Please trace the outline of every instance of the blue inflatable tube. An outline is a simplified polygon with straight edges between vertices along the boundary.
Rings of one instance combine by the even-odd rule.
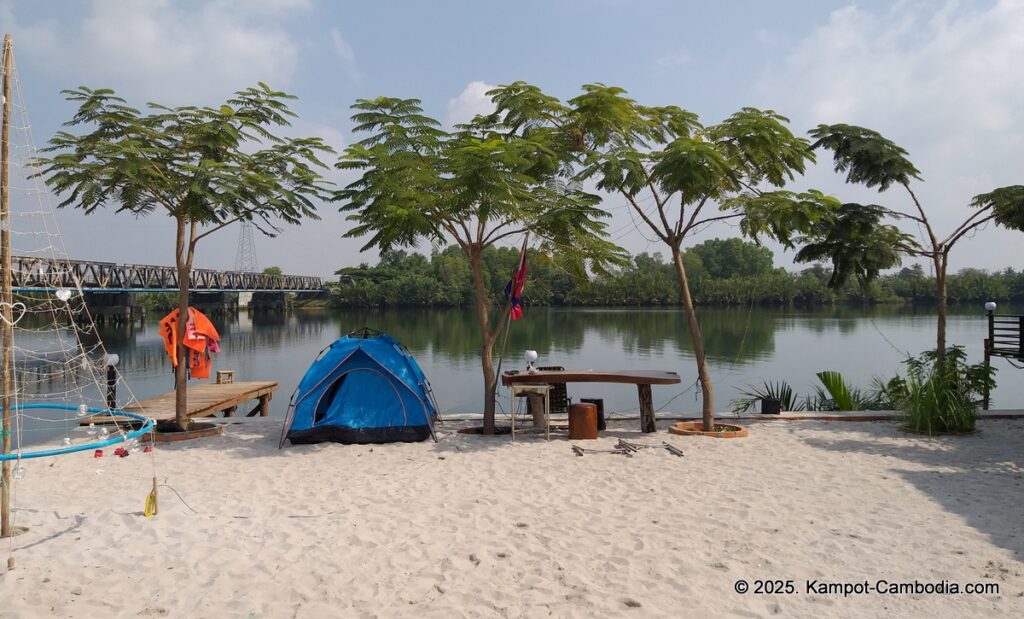
[[[16,453],[0,454],[0,461],[18,460],[62,455],[101,448],[136,438],[152,431],[155,425],[153,420],[144,416],[116,409],[103,409],[88,407],[88,414],[105,414],[131,421],[136,421],[144,423],[142,428],[104,440],[54,449]],[[41,409],[78,411],[78,406],[58,403],[30,403],[13,406],[13,410],[22,410]]]

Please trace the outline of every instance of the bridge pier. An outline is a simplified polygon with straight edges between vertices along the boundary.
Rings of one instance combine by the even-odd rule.
[[[225,317],[237,315],[239,307],[238,294],[230,292],[213,292],[191,291],[189,305],[210,317]]]
[[[288,293],[282,292],[253,292],[249,307],[252,312],[285,313],[288,303]]]
[[[102,326],[108,323],[115,326],[124,325],[132,325],[136,319],[142,319],[146,313],[141,306],[132,303],[132,294],[125,292],[85,292],[84,297],[87,308],[95,324]],[[86,316],[81,316],[79,320],[85,320]]]

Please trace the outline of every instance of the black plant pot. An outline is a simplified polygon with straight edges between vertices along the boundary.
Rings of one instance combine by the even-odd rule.
[[[781,414],[781,400],[770,398],[761,398],[761,414]]]

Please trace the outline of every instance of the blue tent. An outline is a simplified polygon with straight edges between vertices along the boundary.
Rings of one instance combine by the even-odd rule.
[[[422,441],[433,435],[433,424],[438,412],[428,381],[420,367],[405,347],[388,335],[364,328],[341,338],[322,351],[303,377],[291,399],[280,445],[287,439],[296,444],[330,441],[352,444]]]

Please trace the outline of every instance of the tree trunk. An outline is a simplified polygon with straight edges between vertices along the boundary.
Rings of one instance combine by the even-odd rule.
[[[712,382],[706,361],[706,357],[700,329],[694,307],[680,248],[672,245],[673,260],[678,280],[690,335],[693,342],[697,372],[702,392],[702,415],[704,431],[714,431],[714,398]]]
[[[495,371],[493,363],[493,347],[495,339],[489,327],[489,306],[483,276],[481,249],[474,246],[469,249],[469,259],[474,282],[476,308],[482,341],[481,354],[481,362],[484,379],[484,403],[483,434],[492,435],[495,431],[495,401],[497,386]]]
[[[186,231],[186,221],[182,218],[178,218],[177,224],[176,263],[178,279],[178,330],[176,346],[178,364],[175,369],[175,418],[180,430],[187,430],[189,425],[187,410],[187,350],[184,345],[185,327],[188,319],[190,262],[188,256],[185,237]]]
[[[938,252],[934,260],[936,274],[937,316],[936,363],[942,362],[945,358],[946,346],[947,291],[947,265],[948,267],[947,255],[943,252]]]

